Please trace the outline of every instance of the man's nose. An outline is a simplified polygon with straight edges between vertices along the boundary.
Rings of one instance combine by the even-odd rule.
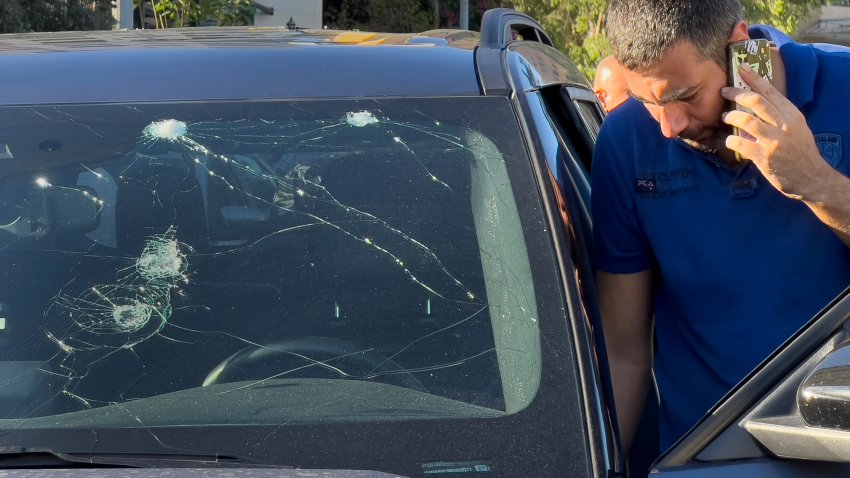
[[[688,116],[681,105],[673,104],[668,104],[660,107],[658,120],[660,124],[663,135],[668,138],[674,138],[687,128],[689,123]]]

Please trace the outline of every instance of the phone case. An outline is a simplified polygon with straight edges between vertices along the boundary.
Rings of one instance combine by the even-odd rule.
[[[749,85],[740,78],[739,67],[742,63],[746,62],[762,77],[772,82],[773,77],[772,64],[770,54],[770,44],[767,40],[761,39],[733,43],[729,45],[730,67],[731,85],[735,87],[746,89],[750,89]]]
[[[759,75],[772,83],[773,77],[773,73],[770,52],[770,43],[766,40],[760,39],[731,43],[728,48],[729,66],[729,84],[734,87],[751,90],[751,87],[741,78],[739,70],[740,65],[745,62],[751,66]],[[734,104],[736,109],[750,113],[753,112],[747,108]],[[744,160],[736,152],[736,157],[739,161]],[[738,128],[734,128],[734,134],[739,135]]]

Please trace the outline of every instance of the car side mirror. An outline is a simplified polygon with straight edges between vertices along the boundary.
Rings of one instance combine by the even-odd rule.
[[[844,342],[838,346],[816,365],[803,381],[798,391],[797,398],[800,414],[806,425],[814,427],[850,431],[850,342]]]

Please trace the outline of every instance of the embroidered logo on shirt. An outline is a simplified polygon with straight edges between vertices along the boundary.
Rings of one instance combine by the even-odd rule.
[[[635,185],[635,189],[638,194],[654,199],[666,199],[683,196],[699,190],[694,181],[697,175],[697,170],[689,168],[679,168],[666,171],[649,172],[636,179]]]
[[[821,155],[832,167],[836,167],[840,162],[842,158],[842,144],[841,135],[830,133],[815,134],[815,139]]]
[[[656,191],[656,184],[654,179],[637,179],[635,187],[638,193],[652,193]]]

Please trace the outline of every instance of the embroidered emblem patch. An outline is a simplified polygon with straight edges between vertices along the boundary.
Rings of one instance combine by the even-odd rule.
[[[656,183],[654,179],[637,179],[635,186],[638,193],[652,193],[656,192]]]
[[[815,134],[815,139],[820,152],[822,156],[832,167],[836,167],[840,162],[842,158],[842,142],[841,135],[830,133]]]
[[[696,169],[692,168],[672,168],[674,169],[653,170],[641,172],[635,181],[635,191],[643,197],[651,199],[670,199],[679,197],[698,191],[695,181],[698,173]]]

